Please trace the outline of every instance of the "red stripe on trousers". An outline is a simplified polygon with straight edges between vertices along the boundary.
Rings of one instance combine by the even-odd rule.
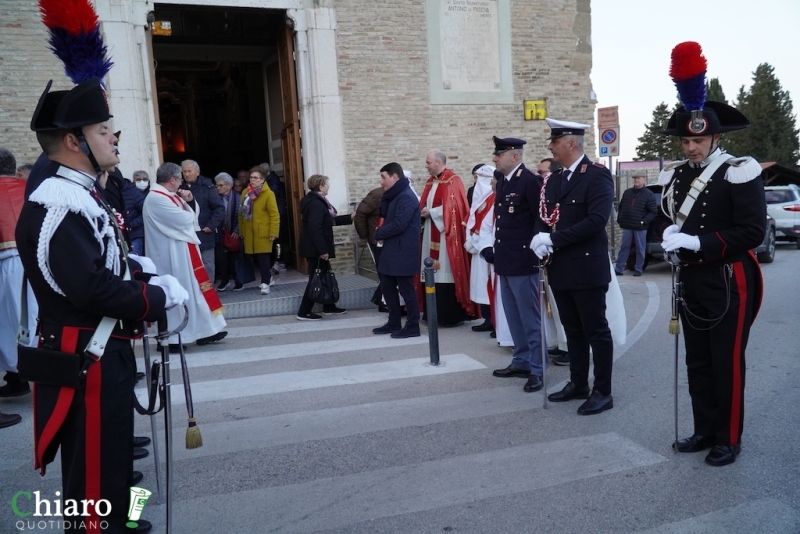
[[[53,412],[48,419],[42,432],[37,440],[36,431],[38,427],[34,419],[34,440],[35,458],[34,469],[39,469],[42,476],[44,476],[46,467],[43,461],[44,455],[64,421],[71,406],[76,391],[71,388],[61,387]],[[63,327],[60,349],[64,352],[75,353],[77,346],[80,329],[72,327]],[[36,386],[34,386],[34,418],[36,413]]]
[[[96,502],[101,499],[101,389],[102,360],[91,365],[86,380],[84,399],[85,407],[85,485],[86,499]],[[96,507],[89,507],[92,512],[90,519],[86,521],[87,527],[87,534],[94,534],[100,532],[99,526],[101,518],[95,513]],[[93,523],[97,528],[89,528]]]
[[[734,345],[732,357],[732,388],[729,433],[729,445],[736,445],[739,441],[742,396],[742,375],[741,365],[743,348],[742,344],[746,312],[749,305],[747,301],[747,283],[742,262],[737,262],[732,265],[739,298],[739,304]]]

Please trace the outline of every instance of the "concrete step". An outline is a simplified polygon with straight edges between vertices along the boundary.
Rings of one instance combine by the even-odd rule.
[[[225,308],[224,316],[228,319],[286,315],[296,314],[307,284],[307,277],[299,273],[291,272],[277,276],[275,285],[271,286],[269,295],[261,295],[258,282],[247,283],[242,291],[235,292],[229,289],[218,293]],[[375,307],[370,300],[377,285],[376,281],[357,275],[342,275],[337,277],[340,293],[340,299],[336,306],[347,309],[366,309]],[[321,310],[322,305],[315,305],[315,311]]]

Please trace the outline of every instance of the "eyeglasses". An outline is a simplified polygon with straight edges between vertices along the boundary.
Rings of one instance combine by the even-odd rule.
[[[216,186],[214,187],[219,188],[224,187],[228,184],[220,183],[218,183],[214,185]]]

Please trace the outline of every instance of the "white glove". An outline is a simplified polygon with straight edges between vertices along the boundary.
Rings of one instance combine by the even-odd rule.
[[[141,267],[143,273],[148,274],[155,275],[157,274],[157,270],[153,262],[150,258],[144,256],[140,256],[133,253],[129,253],[128,258],[133,260],[137,262]]]
[[[187,291],[181,285],[175,277],[171,275],[162,275],[150,278],[149,284],[158,286],[164,290],[166,298],[165,308],[169,309],[176,305],[183,306],[188,300],[189,296]]]
[[[670,236],[679,232],[680,230],[679,226],[676,224],[675,224],[668,226],[664,231],[662,236],[662,240],[665,241]]]
[[[662,242],[662,247],[665,252],[671,252],[680,248],[695,251],[699,251],[701,247],[699,237],[690,235],[683,233],[673,233]]]
[[[544,232],[540,232],[534,236],[530,244],[530,248],[535,250],[537,248],[541,245],[545,245],[552,248],[552,240],[549,233]]]
[[[536,255],[539,259],[542,259],[553,251],[552,247],[548,246],[544,244],[541,244],[536,246],[533,250]]]

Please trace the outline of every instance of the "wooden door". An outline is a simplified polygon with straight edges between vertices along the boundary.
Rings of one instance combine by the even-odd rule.
[[[287,193],[287,207],[289,219],[289,228],[291,236],[289,253],[294,257],[296,267],[299,272],[307,273],[307,267],[305,259],[299,255],[299,243],[301,223],[301,216],[299,212],[299,204],[305,194],[302,161],[302,151],[294,53],[293,30],[286,27],[278,40],[278,61],[279,65],[283,121],[283,127],[281,135],[285,185]]]

